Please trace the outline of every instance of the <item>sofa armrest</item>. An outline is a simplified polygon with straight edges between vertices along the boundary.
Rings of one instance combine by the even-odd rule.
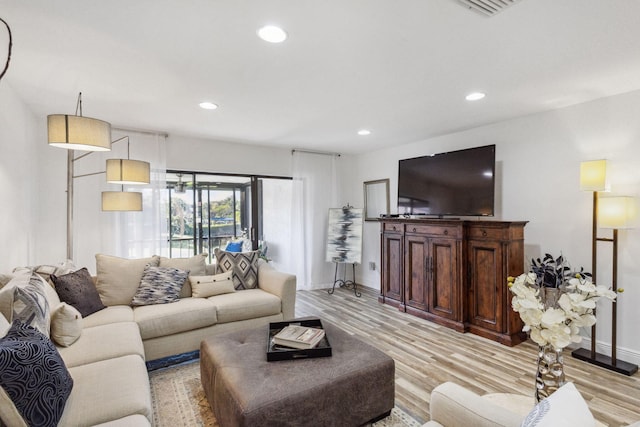
[[[446,382],[436,387],[431,393],[430,408],[431,420],[439,423],[446,427],[470,426],[479,427],[515,427],[520,426],[523,419],[521,415],[511,412],[454,383]]]
[[[259,288],[274,295],[278,296],[281,300],[282,306],[283,320],[289,320],[295,317],[296,281],[296,276],[291,274],[278,271],[269,264],[261,260],[258,270],[258,282]]]

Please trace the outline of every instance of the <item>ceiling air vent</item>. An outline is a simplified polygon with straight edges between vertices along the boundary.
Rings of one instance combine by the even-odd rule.
[[[502,11],[508,7],[516,3],[521,0],[458,0],[458,2],[462,4],[469,9],[471,9],[487,16],[493,16]]]

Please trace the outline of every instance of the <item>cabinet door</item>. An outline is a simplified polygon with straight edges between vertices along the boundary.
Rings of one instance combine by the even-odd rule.
[[[452,239],[431,239],[429,247],[430,258],[428,262],[429,280],[429,311],[438,316],[454,320],[459,320],[460,310],[461,303],[458,290],[460,277],[459,272],[459,241]]]
[[[468,297],[469,323],[490,330],[500,332],[504,329],[503,320],[504,290],[507,282],[503,283],[503,254],[501,243],[493,241],[468,241],[469,292]]]
[[[402,301],[403,254],[403,246],[402,235],[398,233],[384,233],[382,238],[383,242],[382,267],[382,294],[386,298]]]
[[[428,241],[426,237],[417,235],[406,235],[404,243],[405,245],[405,305],[424,311],[428,311],[427,294],[427,277]]]

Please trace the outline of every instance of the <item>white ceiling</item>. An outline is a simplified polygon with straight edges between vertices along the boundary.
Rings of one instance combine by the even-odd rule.
[[[13,35],[13,52],[9,70],[0,84],[8,84],[38,116],[56,113],[74,114],[77,94],[83,92],[83,115],[110,121],[113,126],[152,130],[219,140],[348,153],[354,153],[421,140],[436,135],[640,89],[640,0],[523,0],[491,18],[467,9],[454,0],[0,0],[0,16],[10,24]],[[276,46],[257,39],[256,28],[268,23],[280,24],[289,34],[288,40]],[[471,103],[463,99],[467,93],[478,90],[488,93],[484,100]],[[6,56],[7,34],[0,26],[0,68]],[[200,109],[197,104],[207,99],[220,105],[214,112]],[[369,128],[373,133],[366,137],[356,135],[358,128]]]

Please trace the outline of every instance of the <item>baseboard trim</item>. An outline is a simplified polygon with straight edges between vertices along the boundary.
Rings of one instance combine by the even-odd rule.
[[[640,352],[625,348],[617,347],[616,359],[638,365],[640,365]],[[596,343],[596,352],[599,353],[610,356],[612,347],[610,343],[606,343],[598,341]],[[578,348],[591,349],[591,339],[583,336],[583,340]]]

